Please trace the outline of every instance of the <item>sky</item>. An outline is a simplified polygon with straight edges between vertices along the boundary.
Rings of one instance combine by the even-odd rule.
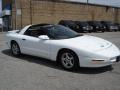
[[[94,4],[107,5],[111,6],[120,7],[120,0],[88,0],[90,4],[91,3]],[[65,1],[69,1],[82,2],[87,2],[87,0],[67,0]]]
[[[99,3],[97,4],[107,5],[120,7],[120,0],[89,0],[90,3],[94,3],[96,4]]]

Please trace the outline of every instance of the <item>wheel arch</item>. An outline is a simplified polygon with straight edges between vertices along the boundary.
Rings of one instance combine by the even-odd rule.
[[[10,43],[10,48],[13,43],[17,43],[21,51],[21,49],[19,43],[15,40],[11,40]]]
[[[13,55],[16,56],[20,56],[21,54],[21,50],[19,45],[17,41],[13,40],[11,40],[10,43],[10,47]],[[17,54],[13,53],[13,50],[12,45],[15,44],[16,44],[18,49],[19,49],[18,53]]]
[[[77,54],[74,50],[66,48],[63,48],[59,50],[57,54],[56,61],[59,62],[59,56],[62,52],[69,51],[73,52],[76,56],[78,59],[79,62],[79,58]]]
[[[11,40],[10,42],[10,46],[14,43],[15,43],[19,44],[14,40]]]

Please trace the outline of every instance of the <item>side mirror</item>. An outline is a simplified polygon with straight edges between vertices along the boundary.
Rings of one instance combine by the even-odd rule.
[[[46,35],[40,35],[38,38],[42,40],[49,40],[49,37]]]

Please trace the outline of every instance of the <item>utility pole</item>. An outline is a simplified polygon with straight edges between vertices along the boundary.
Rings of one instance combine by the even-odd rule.
[[[14,27],[13,22],[13,7],[12,9],[13,5],[13,0],[11,0],[11,27],[13,31],[13,25]]]
[[[87,5],[89,2],[89,0],[87,0]]]
[[[118,13],[119,15],[118,11],[119,13],[118,8],[114,8],[114,15],[115,13],[114,18],[114,22],[118,22]]]
[[[31,0],[29,1],[30,3],[30,24],[32,24],[32,1]]]
[[[20,1],[20,5],[21,15],[21,29],[22,27],[22,0]]]
[[[17,29],[17,0],[15,0],[15,29]]]
[[[87,0],[87,10],[89,10],[89,5],[88,7],[89,1],[90,0]]]

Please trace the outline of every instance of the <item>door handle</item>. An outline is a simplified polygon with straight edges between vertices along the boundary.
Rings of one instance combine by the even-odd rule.
[[[22,39],[24,41],[27,39]]]

